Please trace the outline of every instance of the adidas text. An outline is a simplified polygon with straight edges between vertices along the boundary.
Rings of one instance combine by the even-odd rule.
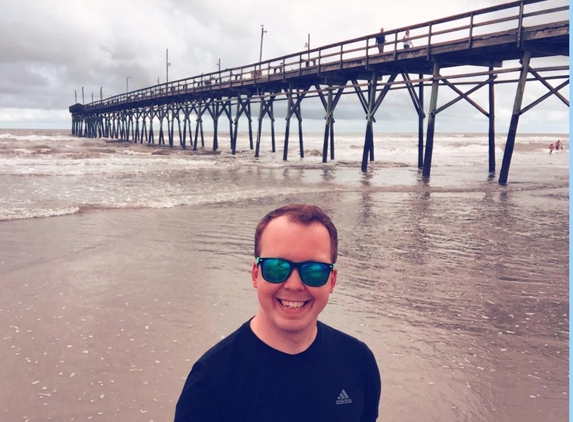
[[[336,402],[337,405],[345,404],[349,404],[352,403],[352,399],[337,399]]]

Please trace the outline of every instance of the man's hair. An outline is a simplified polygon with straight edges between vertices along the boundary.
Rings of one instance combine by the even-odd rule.
[[[304,225],[310,225],[314,223],[318,223],[324,226],[329,232],[331,247],[331,259],[333,264],[337,261],[338,240],[337,229],[329,217],[322,209],[317,206],[308,204],[290,204],[274,210],[261,219],[257,226],[255,233],[255,242],[254,249],[255,257],[260,257],[260,242],[263,232],[271,221],[282,216],[286,216],[290,221]]]

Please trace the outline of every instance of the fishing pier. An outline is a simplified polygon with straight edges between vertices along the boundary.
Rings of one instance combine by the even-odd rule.
[[[259,157],[263,119],[270,119],[272,152],[276,152],[274,103],[286,100],[283,160],[288,159],[291,118],[297,119],[299,156],[304,157],[302,115],[303,100],[318,98],[324,109],[324,137],[322,161],[335,160],[334,113],[342,95],[355,95],[357,107],[363,108],[366,122],[361,169],[366,172],[369,161],[374,161],[374,126],[376,113],[384,104],[384,100],[396,90],[407,90],[418,117],[418,165],[424,178],[430,178],[435,131],[439,113],[464,99],[488,119],[488,171],[491,177],[496,174],[495,139],[495,87],[499,84],[513,84],[515,88],[514,104],[498,181],[506,185],[520,117],[550,96],[555,96],[569,108],[569,99],[559,92],[569,84],[569,65],[544,65],[536,68],[534,60],[569,55],[569,3],[565,0],[521,0],[383,32],[384,44],[380,47],[375,38],[382,34],[373,34],[242,66],[160,84],[84,104],[73,104],[69,109],[72,116],[72,134],[76,136],[117,138],[131,142],[174,146],[176,138],[182,148],[206,147],[202,120],[208,116],[213,122],[212,150],[220,149],[218,138],[220,118],[228,122],[231,154],[236,153],[240,118],[247,119],[249,146]],[[523,105],[525,87],[529,81],[537,81],[547,88],[546,93],[528,105]],[[451,89],[457,97],[444,104],[437,104],[440,89]],[[480,105],[470,95],[483,88],[488,90],[488,105]],[[404,35],[408,29],[413,47],[404,48]],[[425,111],[424,87],[430,90],[428,112]],[[453,69],[459,73],[444,75],[446,69]],[[520,62],[512,67],[505,65],[507,61]],[[257,129],[252,129],[256,118]]]

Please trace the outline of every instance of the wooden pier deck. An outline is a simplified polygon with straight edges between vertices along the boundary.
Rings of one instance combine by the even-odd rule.
[[[569,55],[569,2],[556,0],[520,0],[385,32],[384,51],[380,53],[373,34],[247,65],[161,84],[85,104],[75,104],[70,107],[73,135],[117,137],[138,142],[155,143],[153,121],[160,123],[158,144],[165,144],[162,122],[166,121],[168,145],[174,146],[174,124],[177,120],[180,146],[185,148],[188,131],[190,144],[196,150],[199,136],[203,146],[202,115],[210,115],[214,124],[213,150],[219,148],[217,137],[218,119],[224,113],[229,120],[231,136],[231,151],[235,152],[239,118],[244,115],[248,118],[250,146],[258,157],[261,137],[261,122],[267,116],[271,119],[273,153],[275,149],[273,102],[288,100],[283,157],[286,161],[291,117],[297,117],[302,157],[301,105],[304,98],[319,97],[325,109],[325,137],[322,160],[334,159],[334,111],[341,96],[356,93],[367,120],[362,169],[366,171],[368,162],[374,159],[373,126],[376,112],[391,89],[407,89],[418,114],[419,152],[418,164],[425,177],[430,177],[433,140],[437,113],[461,100],[468,101],[489,119],[489,174],[496,173],[494,145],[495,90],[498,74],[517,73],[515,102],[499,182],[506,184],[520,115],[553,94],[569,107],[569,100],[558,92],[569,83],[569,66],[532,67],[531,59]],[[522,109],[523,91],[528,80],[537,80],[547,87],[549,93]],[[483,108],[470,98],[470,94],[483,87],[490,87],[489,111]],[[447,86],[459,94],[455,100],[438,108],[437,95],[440,86]],[[251,103],[259,104],[256,148],[253,143]],[[428,114],[424,113],[423,90],[425,86],[432,86]],[[411,31],[412,48],[404,49],[402,37],[407,29]],[[463,66],[483,66],[483,72],[463,73]],[[439,72],[446,68],[460,68],[460,74],[443,76]],[[504,68],[504,62],[520,59],[520,67]],[[193,141],[191,117],[196,117],[195,137]],[[459,87],[474,84],[473,88],[464,92]],[[556,88],[548,81],[562,81]],[[427,126],[424,143],[424,122]]]

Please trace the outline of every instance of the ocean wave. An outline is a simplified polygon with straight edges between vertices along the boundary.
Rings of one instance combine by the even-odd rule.
[[[38,135],[32,134],[20,135],[9,133],[0,134],[0,140],[27,141],[35,142],[40,141],[51,141],[49,142],[58,141],[73,141],[77,142],[78,138],[74,136],[68,135]]]
[[[40,218],[60,216],[75,214],[81,211],[78,206],[70,206],[72,207],[56,208],[0,208],[0,222],[25,219]]]
[[[23,208],[19,207],[9,208],[0,208],[0,222],[25,219],[54,217],[82,213],[87,213],[95,210],[112,209],[124,209],[128,210],[139,209],[166,209],[180,206],[231,203],[256,200],[267,198],[316,193],[330,192],[333,188],[324,186],[313,188],[305,187],[283,188],[279,190],[272,188],[263,189],[257,188],[234,190],[223,192],[210,191],[200,194],[187,195],[175,194],[166,196],[159,190],[154,190],[146,194],[141,191],[141,196],[120,198],[102,198],[101,202],[95,203],[82,203],[77,205],[59,208],[43,208],[39,207]]]
[[[172,208],[177,206],[230,203],[253,200],[265,200],[288,196],[297,197],[319,193],[361,188],[366,183],[369,187],[382,186],[395,189],[418,185],[418,134],[375,136],[375,161],[369,163],[368,180],[360,171],[364,135],[336,137],[335,160],[330,160],[330,148],[328,162],[322,163],[323,134],[309,135],[304,138],[305,157],[300,159],[298,142],[291,142],[287,161],[283,161],[283,142],[276,142],[276,152],[272,154],[269,139],[265,138],[261,144],[260,156],[256,159],[245,138],[239,138],[239,149],[234,156],[226,143],[221,142],[219,151],[214,153],[208,142],[196,152],[176,146],[137,144],[122,142],[108,142],[104,139],[72,138],[63,130],[56,133],[25,133],[14,131],[0,135],[0,221],[56,216],[87,212],[97,209],[133,209]],[[432,183],[435,188],[454,185],[466,189],[483,187],[484,175],[488,176],[488,144],[486,135],[455,135],[436,135],[432,165]],[[518,170],[534,185],[556,178],[554,172],[569,169],[569,150],[549,153],[546,143],[539,142],[539,136],[518,139],[512,159],[512,183],[519,183],[519,178],[513,175]],[[499,136],[496,145],[497,171],[500,167],[503,149]],[[37,142],[14,142],[14,135]],[[529,176],[532,170],[537,175],[534,184]],[[70,141],[52,142],[59,139]]]
[[[106,157],[101,157],[99,153],[95,154],[84,152],[80,153],[70,154],[66,157],[43,159],[32,156],[38,153],[8,155],[0,158],[0,174],[19,176],[23,175],[30,176],[83,176],[97,174],[130,174],[143,172],[153,173],[184,170],[193,171],[213,167],[219,165],[216,161],[181,158],[157,158],[150,155],[128,155],[120,154],[120,156],[111,155]]]

